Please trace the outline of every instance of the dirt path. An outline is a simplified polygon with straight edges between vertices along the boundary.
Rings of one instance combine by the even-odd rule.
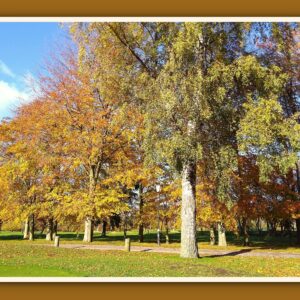
[[[300,258],[300,253],[284,252],[270,252],[272,251],[266,252],[252,251],[252,249],[246,249],[235,251],[237,250],[219,250],[203,249],[199,249],[200,256],[213,257],[231,256],[248,257],[253,257],[286,258]],[[60,248],[79,249],[83,250],[87,249],[104,251],[107,250],[124,250],[124,246],[110,245],[103,245],[69,244],[60,244]],[[136,246],[131,246],[131,252],[143,252],[162,253],[166,253],[179,254],[179,248],[152,247]],[[43,244],[43,246],[53,246],[48,244]]]

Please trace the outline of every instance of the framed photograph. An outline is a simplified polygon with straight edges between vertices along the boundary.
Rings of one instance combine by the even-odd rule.
[[[103,283],[135,283],[147,294],[151,283],[170,283],[173,290],[175,283],[194,283],[195,294],[202,287],[210,293],[211,286],[203,283],[226,283],[224,290],[240,283],[271,283],[300,283],[300,128],[299,124],[300,60],[300,19],[297,15],[256,13],[232,15],[225,8],[226,15],[212,14],[211,10],[190,16],[188,12],[166,16],[164,8],[158,13],[114,14],[110,11],[90,14],[85,12],[86,7],[80,14],[71,9],[46,17],[42,12],[34,16],[0,16],[0,187],[0,281],[4,288],[6,283],[27,283],[26,290],[33,281],[41,288],[46,283],[97,283],[109,293],[112,286]],[[132,288],[128,285],[122,285],[129,295]],[[179,296],[179,284],[174,292]]]

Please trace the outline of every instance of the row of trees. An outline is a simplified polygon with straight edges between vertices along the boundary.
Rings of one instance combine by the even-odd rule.
[[[0,127],[0,218],[4,223],[19,224],[26,219],[33,239],[35,220],[47,223],[49,240],[57,224],[72,224],[74,230],[79,230],[81,222],[85,224],[84,241],[92,242],[94,226],[117,216],[125,231],[130,227],[138,227],[141,241],[145,227],[181,228],[181,257],[198,257],[196,231],[199,226],[210,227],[213,239],[214,226],[218,224],[219,244],[226,243],[225,230],[240,230],[248,244],[248,222],[265,220],[273,230],[280,222],[288,231],[295,220],[300,243],[300,162],[298,155],[300,148],[299,101],[299,24],[288,23],[73,23],[69,29],[74,42],[51,58],[35,84],[35,95],[31,102],[18,108],[14,117],[2,121]]]

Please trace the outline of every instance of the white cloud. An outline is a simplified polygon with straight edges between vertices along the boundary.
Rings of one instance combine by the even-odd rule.
[[[18,88],[14,85],[4,81],[0,80],[0,120],[2,115],[2,117],[11,115],[10,110],[11,110],[15,108],[22,103],[26,102],[29,100],[30,96],[28,92],[24,90],[22,90]]]
[[[16,76],[12,71],[4,62],[0,60],[0,72],[4,74],[5,75],[10,76],[8,77],[14,78]]]

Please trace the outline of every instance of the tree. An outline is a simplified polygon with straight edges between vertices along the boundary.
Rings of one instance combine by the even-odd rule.
[[[299,97],[299,78],[300,71],[299,68],[299,54],[300,48],[299,39],[300,35],[299,30],[299,24],[295,23],[272,23],[269,35],[263,39],[258,39],[257,44],[260,52],[258,56],[267,65],[273,64],[274,65],[279,66],[288,77],[280,93],[279,102],[281,104],[284,114],[288,119],[299,112],[299,105],[298,101]],[[296,173],[295,188],[299,194],[300,188],[300,164],[299,160],[295,163],[294,172]],[[297,243],[300,244],[300,223],[299,212],[295,215],[297,230]],[[291,152],[296,151],[296,149],[290,149]]]
[[[122,84],[120,92],[127,101],[133,103],[145,111],[146,129],[146,140],[142,143],[148,157],[157,165],[167,164],[182,174],[182,257],[198,257],[196,238],[196,204],[195,200],[196,164],[199,159],[218,168],[221,180],[217,184],[218,195],[226,202],[229,198],[230,183],[226,175],[229,168],[234,168],[234,164],[224,166],[220,157],[227,156],[226,162],[236,159],[238,152],[236,137],[239,121],[238,111],[243,108],[242,104],[247,100],[247,96],[268,95],[279,87],[281,78],[279,69],[266,68],[260,65],[258,61],[247,53],[245,35],[248,31],[247,24],[231,23],[94,23],[79,27],[73,32],[96,61],[102,59],[111,48],[114,53],[114,58],[110,63],[113,69],[119,70],[121,74],[114,74]],[[208,163],[211,159],[215,163]]]

